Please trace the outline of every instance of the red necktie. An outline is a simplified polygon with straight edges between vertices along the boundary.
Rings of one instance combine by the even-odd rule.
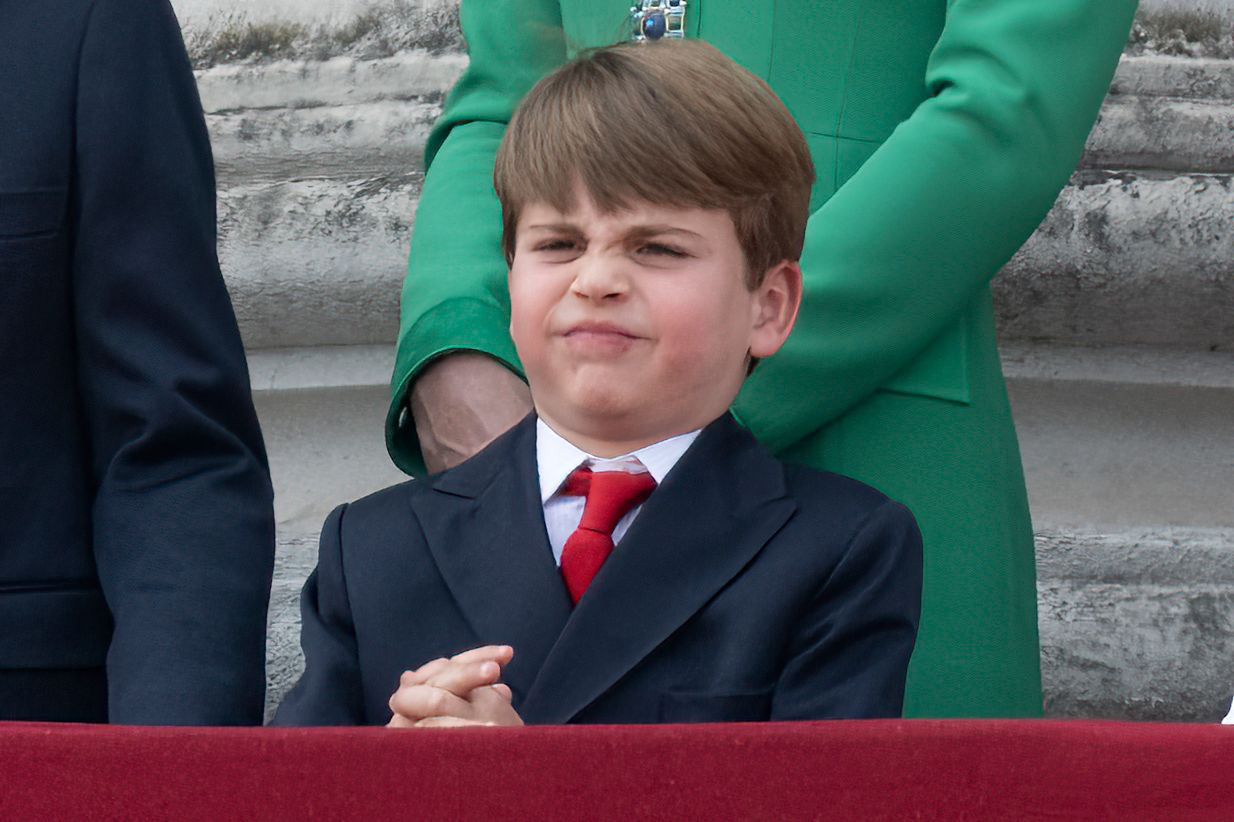
[[[577,603],[613,549],[612,532],[623,516],[646,499],[657,485],[649,473],[632,473],[621,471],[592,471],[586,467],[577,469],[567,478],[561,493],[572,496],[586,496],[584,511],[579,525],[565,543],[561,561],[561,571],[572,601]]]

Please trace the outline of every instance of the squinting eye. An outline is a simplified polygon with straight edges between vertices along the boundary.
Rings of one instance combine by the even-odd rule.
[[[564,240],[550,240],[539,244],[534,247],[535,251],[564,251],[574,249],[575,245],[573,242]]]
[[[652,243],[643,246],[639,249],[640,253],[648,253],[654,255],[681,258],[689,256],[687,253],[673,247],[661,244]]]

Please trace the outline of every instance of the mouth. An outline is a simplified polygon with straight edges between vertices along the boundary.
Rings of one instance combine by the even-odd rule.
[[[618,325],[612,323],[592,322],[585,322],[571,326],[563,335],[567,337],[586,336],[607,336],[622,337],[630,339],[640,339],[638,335]]]
[[[580,353],[599,355],[612,355],[622,353],[644,338],[618,325],[611,323],[587,322],[577,324],[567,329],[562,335],[567,344]]]

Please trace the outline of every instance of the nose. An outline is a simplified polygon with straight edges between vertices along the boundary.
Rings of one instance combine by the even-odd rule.
[[[628,291],[629,283],[621,259],[601,254],[585,254],[577,260],[574,280],[570,289],[575,295],[597,303],[622,299]]]

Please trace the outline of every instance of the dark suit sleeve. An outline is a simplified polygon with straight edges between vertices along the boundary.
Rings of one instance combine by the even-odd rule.
[[[100,581],[116,626],[107,659],[110,718],[112,722],[151,724],[259,724],[263,710],[265,626],[273,562],[272,494],[264,448],[253,406],[242,344],[216,258],[213,166],[199,98],[175,17],[166,0],[96,0],[81,46],[77,97],[73,222],[73,292],[80,384],[94,484],[93,543]]]
[[[899,503],[887,502],[874,511],[856,530],[843,557],[818,592],[791,643],[788,661],[776,686],[771,718],[778,720],[895,717],[901,716],[907,668],[915,641],[920,609],[922,574],[922,547],[920,533],[910,512]]]
[[[320,541],[318,565],[307,580],[301,596],[301,644],[305,659],[305,672],[279,706],[271,724],[285,726],[364,725],[363,700],[356,639],[347,591],[342,558],[342,523],[347,506],[340,506],[331,513],[324,524]]]

